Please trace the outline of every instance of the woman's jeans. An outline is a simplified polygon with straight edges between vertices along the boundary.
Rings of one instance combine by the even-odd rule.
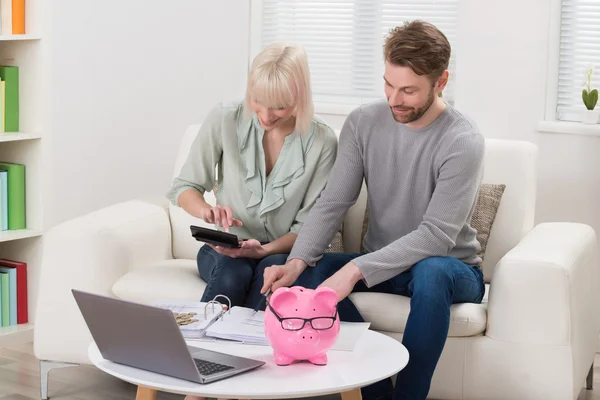
[[[200,247],[197,257],[197,264],[199,273],[202,279],[208,284],[201,299],[204,303],[214,299],[218,295],[226,295],[231,301],[231,306],[241,306],[253,308],[258,304],[263,297],[260,293],[263,283],[263,277],[264,269],[273,265],[284,265],[289,254],[277,254],[268,256],[262,259],[240,258],[233,258],[220,254],[207,245]],[[265,308],[264,302],[261,303],[261,311]],[[223,302],[222,297],[218,302]]]
[[[362,388],[363,400],[401,399],[412,400],[425,400],[429,390],[432,377],[446,340],[450,321],[450,306],[455,303],[481,303],[485,290],[482,271],[479,267],[468,265],[455,258],[447,257],[430,257],[419,262],[406,271],[389,280],[368,289],[362,280],[354,287],[354,292],[376,292],[396,294],[410,297],[410,311],[405,328],[402,342],[409,352],[409,361],[406,367],[398,373],[395,389],[390,378]],[[326,253],[314,268],[308,267],[294,284],[313,289],[349,262],[361,254],[333,253]],[[353,322],[360,322],[364,319],[348,297],[338,304],[340,319]],[[390,305],[383,303],[379,305],[383,310]]]

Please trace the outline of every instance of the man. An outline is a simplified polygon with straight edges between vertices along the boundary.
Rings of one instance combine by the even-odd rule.
[[[433,373],[445,343],[449,327],[451,304],[461,302],[481,302],[484,290],[476,232],[469,224],[481,181],[485,141],[475,124],[439,97],[447,83],[451,49],[446,37],[432,24],[415,20],[392,30],[384,45],[385,65],[384,81],[387,100],[363,105],[351,113],[344,124],[340,137],[338,155],[327,185],[301,230],[286,264],[265,268],[263,292],[294,284],[315,288],[320,284],[335,289],[339,300],[338,310],[343,320],[358,321],[363,319],[347,296],[353,291],[372,291],[411,296],[411,309],[404,332],[403,343],[410,353],[410,362],[398,375],[395,391],[388,380],[363,389],[364,398],[392,398],[413,400],[426,398]],[[364,240],[365,254],[323,253],[359,194],[364,177],[367,183],[369,211],[369,226]]]

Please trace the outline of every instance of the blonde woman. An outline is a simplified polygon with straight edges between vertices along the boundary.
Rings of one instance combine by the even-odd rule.
[[[227,295],[234,305],[254,307],[260,302],[264,268],[273,265],[284,264],[309,211],[325,186],[327,178],[336,158],[337,140],[331,128],[314,115],[307,57],[302,48],[283,44],[273,44],[262,51],[252,62],[244,101],[219,104],[208,114],[192,146],[188,157],[168,194],[170,201],[208,223],[214,223],[218,229],[236,234],[243,242],[240,249],[228,249],[206,244],[200,248],[197,257],[199,275],[208,283],[201,301],[209,301],[219,294]],[[202,194],[210,190],[218,182],[216,193],[217,205],[213,207],[206,203]]]

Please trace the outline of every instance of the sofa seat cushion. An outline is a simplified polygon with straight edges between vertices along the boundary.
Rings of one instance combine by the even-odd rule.
[[[113,294],[120,299],[143,303],[166,300],[173,301],[200,301],[206,286],[205,282],[199,276],[195,260],[179,259],[172,259],[159,262],[155,264],[133,270],[124,275],[116,281],[112,288]]]
[[[403,333],[410,309],[410,298],[398,295],[379,293],[351,293],[350,298],[366,321],[371,322],[371,329],[379,331],[385,331],[399,333]],[[486,294],[481,304],[465,303],[452,305],[450,318],[449,337],[466,337],[482,334],[485,330],[487,319],[487,295],[490,287],[486,284]]]
[[[117,280],[112,289],[114,295],[124,300],[145,303],[167,300],[178,301],[199,301],[207,284],[199,277],[195,260],[179,259],[161,261],[152,265],[136,269],[127,273]],[[350,297],[365,320],[371,322],[371,329],[399,333],[403,333],[410,309],[410,298],[402,296],[380,293],[352,293]],[[490,284],[486,284],[486,294],[481,305],[468,303],[452,305],[449,337],[462,337],[478,335],[483,333],[486,327],[487,309],[487,299]]]

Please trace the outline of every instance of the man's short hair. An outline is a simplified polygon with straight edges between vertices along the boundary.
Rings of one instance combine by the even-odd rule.
[[[416,74],[429,76],[434,82],[448,68],[451,52],[451,47],[449,42],[444,34],[432,24],[424,21],[417,20],[406,22],[401,26],[396,27],[391,30],[385,41],[384,50],[385,60],[395,65],[410,67]]]

